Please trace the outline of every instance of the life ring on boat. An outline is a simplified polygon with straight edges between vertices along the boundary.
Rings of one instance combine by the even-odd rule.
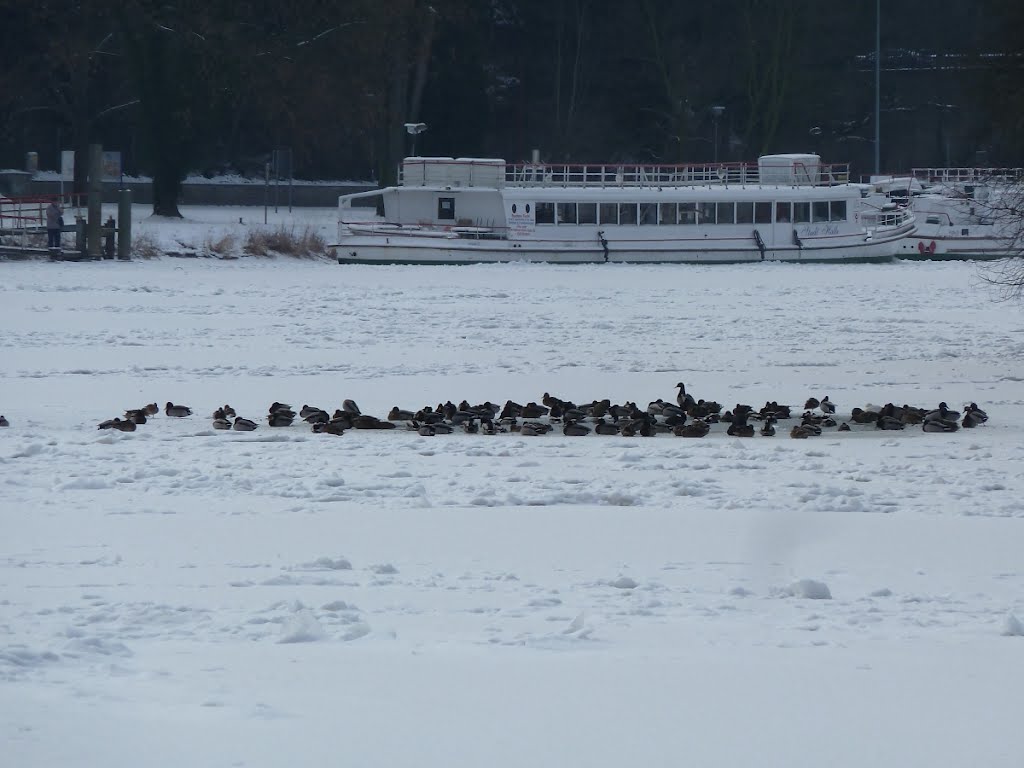
[[[930,254],[934,254],[936,250],[937,246],[936,242],[934,240],[930,242],[928,249],[928,250]]]
[[[926,247],[923,241],[919,241],[918,244],[918,250],[920,254],[924,254],[926,249]]]

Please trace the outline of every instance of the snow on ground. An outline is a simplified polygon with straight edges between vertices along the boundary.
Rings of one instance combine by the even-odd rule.
[[[163,259],[126,263],[3,263],[0,410],[12,423],[0,433],[0,731],[5,765],[206,766],[354,765],[365,766],[1018,766],[1017,732],[1024,678],[1022,531],[1024,524],[1024,350],[1020,307],[992,302],[971,263],[864,265],[363,267],[284,259]],[[680,379],[695,396],[755,405],[829,395],[843,413],[868,403],[980,404],[992,417],[985,426],[952,434],[860,431],[798,441],[787,437],[734,439],[717,430],[704,440],[459,434],[426,438],[403,430],[321,436],[303,427],[215,433],[207,415],[223,402],[258,420],[273,400],[337,408],[346,397],[376,415],[446,400],[538,401],[544,391],[579,401],[671,399]],[[148,401],[193,405],[190,418],[155,417],[133,434],[96,430],[97,423]]]

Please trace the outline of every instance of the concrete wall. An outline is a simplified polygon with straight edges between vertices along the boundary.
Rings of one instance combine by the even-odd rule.
[[[183,205],[252,206],[263,206],[266,199],[271,207],[276,201],[279,207],[287,208],[289,192],[286,183],[276,188],[273,182],[266,190],[263,184],[184,183],[179,203]],[[327,183],[319,184],[302,183],[291,187],[292,205],[296,207],[335,207],[340,195],[371,190],[376,186],[356,183],[334,184]],[[133,203],[152,204],[151,184],[147,182],[127,182],[122,185],[115,182],[103,182],[103,203],[118,203],[118,189],[125,188],[132,189]],[[22,194],[33,195],[57,195],[60,191],[60,183],[56,181],[31,180]],[[65,193],[71,189],[70,184],[64,183]]]

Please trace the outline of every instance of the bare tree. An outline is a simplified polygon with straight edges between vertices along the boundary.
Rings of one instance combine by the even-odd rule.
[[[976,203],[976,211],[983,218],[992,222],[998,234],[998,239],[1006,248],[1005,258],[983,264],[980,270],[981,279],[994,288],[1002,300],[1018,300],[1024,297],[1024,176],[1018,173],[1015,181],[997,188],[997,192],[989,196],[987,200]]]

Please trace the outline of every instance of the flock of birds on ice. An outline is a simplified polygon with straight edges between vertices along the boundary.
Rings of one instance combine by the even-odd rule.
[[[578,404],[544,393],[540,404],[533,402],[522,405],[509,400],[502,407],[488,401],[477,405],[449,402],[412,411],[394,406],[384,419],[362,413],[355,401],[348,399],[335,412],[304,404],[297,413],[289,404],[275,402],[269,407],[265,422],[271,428],[291,427],[297,417],[310,424],[313,432],[340,436],[350,429],[395,429],[400,425],[425,437],[462,431],[486,434],[515,433],[525,436],[537,436],[559,429],[566,436],[584,436],[589,434],[651,437],[660,433],[697,439],[708,435],[715,424],[725,424],[724,433],[732,437],[775,436],[779,421],[797,420],[788,431],[791,438],[802,439],[820,435],[827,430],[848,432],[854,429],[901,430],[918,424],[924,432],[949,432],[976,427],[988,421],[988,415],[973,402],[963,407],[962,413],[951,409],[943,401],[934,409],[888,403],[883,406],[854,407],[845,421],[836,418],[836,406],[828,397],[808,399],[798,415],[795,408],[772,401],[755,410],[752,406],[738,403],[725,412],[719,402],[693,398],[679,382],[674,404],[659,398],[641,409],[635,403],[613,404],[607,399]],[[155,402],[100,423],[97,428],[131,432],[161,411]],[[254,431],[261,425],[254,420],[239,416],[229,404],[212,412],[212,427],[217,430]],[[167,417],[185,418],[195,414],[189,406],[167,402],[163,410]],[[9,426],[9,421],[0,415],[0,426]]]

